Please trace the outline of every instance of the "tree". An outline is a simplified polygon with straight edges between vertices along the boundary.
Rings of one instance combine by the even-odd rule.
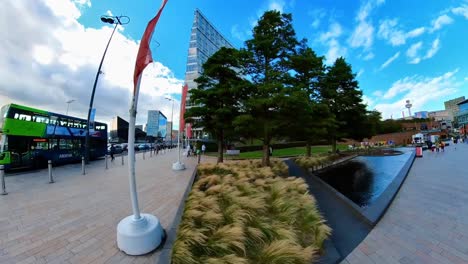
[[[226,139],[233,136],[234,129],[233,122],[238,115],[238,111],[240,107],[240,100],[243,89],[247,84],[247,81],[240,77],[238,72],[240,67],[239,54],[237,50],[228,48],[222,48],[211,56],[203,66],[203,72],[199,78],[195,79],[198,85],[196,89],[190,90],[190,100],[195,106],[186,110],[185,117],[187,122],[191,122],[194,127],[202,127],[216,138],[218,147],[218,158],[217,162],[223,162],[223,146]]]
[[[284,75],[288,74],[287,59],[293,52],[297,42],[292,24],[292,18],[290,14],[282,14],[277,11],[266,11],[253,29],[253,38],[245,42],[246,47],[243,51],[245,68],[244,75],[254,83],[248,91],[248,95],[242,104],[242,113],[236,120],[240,132],[247,130],[263,141],[263,153],[262,166],[269,166],[270,162],[269,155],[269,150],[272,137],[287,128],[283,126],[288,120],[284,120],[284,113],[281,108],[284,102],[285,97],[283,81]],[[290,116],[287,118],[294,118]]]
[[[358,90],[359,86],[351,67],[341,56],[335,62],[328,70],[324,79],[321,85],[321,95],[323,100],[329,107],[331,112],[334,116],[336,121],[334,125],[328,127],[329,138],[332,144],[332,151],[336,151],[336,141],[343,138],[362,139],[362,129],[366,129],[365,124],[367,111],[366,106],[362,101],[362,91]]]
[[[301,92],[305,98],[305,102],[301,104],[295,102],[298,107],[293,113],[296,120],[295,126],[291,128],[293,136],[297,139],[306,141],[307,156],[311,157],[311,145],[313,141],[317,141],[317,138],[326,136],[327,127],[334,122],[333,117],[329,110],[328,106],[321,101],[320,83],[325,75],[325,66],[323,63],[323,57],[319,57],[311,48],[307,46],[307,40],[303,39],[294,54],[290,57],[289,64],[294,73],[286,81],[293,86],[291,90],[295,91],[297,97]]]

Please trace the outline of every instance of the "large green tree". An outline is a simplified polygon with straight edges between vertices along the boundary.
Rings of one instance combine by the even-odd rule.
[[[363,136],[362,130],[366,128],[367,113],[366,106],[362,100],[362,92],[359,88],[359,86],[351,67],[341,56],[334,63],[328,70],[321,84],[321,94],[323,102],[329,106],[331,112],[334,116],[336,122],[332,125],[328,126],[328,131],[329,139],[332,144],[332,148],[335,153],[336,150],[336,141],[345,138],[361,140]]]
[[[270,162],[269,155],[269,150],[271,141],[274,135],[280,134],[289,120],[284,120],[285,115],[281,108],[284,104],[287,95],[284,91],[284,75],[288,74],[289,69],[286,62],[291,54],[293,53],[297,43],[296,35],[292,25],[292,18],[290,14],[283,14],[277,11],[266,11],[253,29],[253,37],[245,43],[247,47],[243,50],[244,58],[244,73],[246,78],[252,81],[253,84],[248,91],[248,95],[242,104],[242,115],[235,120],[240,132],[247,130],[248,134],[254,134],[256,138],[263,140],[263,157],[262,162],[263,166],[269,166]],[[290,116],[287,118],[294,118]]]
[[[298,109],[294,109],[291,115],[295,121],[295,125],[291,127],[290,131],[293,138],[306,141],[307,156],[311,156],[311,148],[312,142],[317,142],[319,138],[326,137],[327,126],[333,124],[334,120],[333,116],[329,110],[328,106],[322,102],[320,84],[325,75],[325,66],[323,62],[323,57],[317,55],[307,44],[307,39],[302,40],[295,53],[291,55],[288,62],[292,70],[292,74],[286,78],[286,82],[292,86],[290,90],[294,91],[292,98],[296,96],[305,96],[305,102],[301,103],[295,102]]]
[[[223,149],[224,143],[227,138],[233,137],[234,130],[233,121],[239,115],[240,103],[242,96],[242,92],[248,83],[245,79],[241,78],[239,74],[239,70],[241,66],[239,58],[239,53],[236,49],[222,48],[211,56],[203,66],[203,72],[200,77],[195,80],[198,85],[196,89],[190,90],[190,102],[195,105],[188,109],[185,114],[186,121],[193,123],[193,127],[201,127],[212,135],[217,140],[218,150],[218,163],[223,161]]]

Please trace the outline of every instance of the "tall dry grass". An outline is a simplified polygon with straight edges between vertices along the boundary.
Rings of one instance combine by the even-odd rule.
[[[316,258],[322,249],[324,240],[330,235],[331,231],[318,211],[316,205],[315,200],[308,192],[308,187],[302,179],[287,176],[287,167],[283,162],[274,161],[271,167],[262,167],[260,161],[242,161],[234,164],[204,164],[199,166],[198,173],[199,177],[194,185],[187,201],[183,217],[177,235],[172,254],[172,264],[212,263],[280,264],[308,264]]]
[[[312,156],[312,157],[301,156],[295,159],[296,164],[306,169],[311,169],[312,171],[323,168],[331,164],[335,161],[340,158],[340,156],[336,154],[327,154],[325,155]]]

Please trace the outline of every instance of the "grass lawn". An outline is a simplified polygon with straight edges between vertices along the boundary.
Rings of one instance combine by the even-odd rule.
[[[297,156],[306,154],[306,147],[291,147],[293,148],[277,149],[273,149],[273,157],[280,157]],[[227,159],[249,159],[262,158],[262,151],[253,151],[249,152],[242,152],[237,156],[233,156],[225,155],[224,157]],[[324,145],[322,146],[312,146],[312,154],[317,154],[326,153],[331,150],[331,145]],[[347,149],[347,145],[341,144],[337,145],[337,147],[340,151]],[[213,152],[214,153],[207,153],[207,155],[213,156],[217,156],[217,153]]]

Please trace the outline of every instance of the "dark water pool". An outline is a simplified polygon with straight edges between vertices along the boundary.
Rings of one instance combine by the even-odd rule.
[[[360,156],[353,159],[340,165],[324,170],[316,175],[361,207],[366,207],[373,203],[385,190],[388,186],[398,174],[407,161],[411,156],[411,152],[403,150],[402,155],[382,156]]]

